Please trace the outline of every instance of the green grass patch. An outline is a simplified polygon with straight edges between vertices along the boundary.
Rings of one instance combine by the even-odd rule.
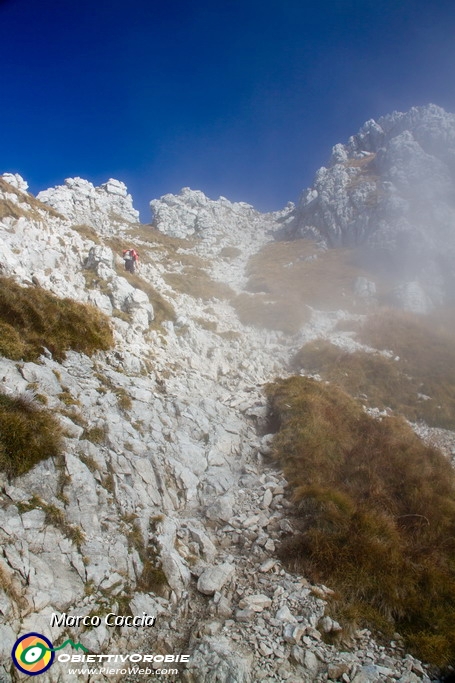
[[[37,463],[50,457],[57,457],[62,452],[62,430],[58,422],[48,410],[38,405],[27,397],[13,397],[0,393],[0,470],[6,472],[8,476],[19,476],[26,473]]]
[[[107,317],[94,307],[76,302],[70,299],[60,299],[40,288],[18,286],[11,278],[0,277],[0,354],[14,360],[34,361],[43,353],[43,347],[48,348],[57,360],[62,360],[69,349],[92,355],[96,350],[106,350],[113,345],[112,332]]]
[[[397,629],[403,636],[412,652],[422,660],[444,667],[455,658],[455,475],[449,463],[438,451],[424,445],[401,418],[373,419],[366,414],[361,405],[339,389],[307,378],[292,377],[268,386],[272,422],[279,430],[273,442],[273,456],[283,469],[291,489],[296,513],[297,532],[283,543],[279,554],[283,561],[315,582],[329,585],[339,593],[342,610],[360,623],[372,625],[390,637]]]

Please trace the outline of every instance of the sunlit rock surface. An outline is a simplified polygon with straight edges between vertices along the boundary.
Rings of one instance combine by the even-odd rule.
[[[52,207],[76,224],[86,224],[105,232],[115,233],[119,224],[131,222],[136,223],[139,218],[139,212],[133,208],[132,198],[123,182],[111,178],[105,183],[98,187],[86,180],[77,177],[66,179],[63,185],[40,192],[36,197],[42,202]]]

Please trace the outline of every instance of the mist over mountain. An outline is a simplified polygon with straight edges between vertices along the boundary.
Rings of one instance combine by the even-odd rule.
[[[455,116],[434,105],[415,107],[406,113],[395,112],[376,121],[370,120],[344,144],[334,145],[328,165],[317,170],[312,187],[303,192],[297,207],[288,220],[286,234],[290,237],[306,237],[317,240],[330,247],[360,247],[364,250],[365,262],[386,268],[404,282],[416,280],[428,295],[432,305],[440,305],[453,300],[455,286],[453,265],[455,254]]]

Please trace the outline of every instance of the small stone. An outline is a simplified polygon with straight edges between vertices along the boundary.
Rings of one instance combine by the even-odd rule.
[[[368,665],[366,666],[362,666],[360,670],[356,674],[354,678],[352,679],[352,683],[376,683],[380,680],[378,671],[376,666],[372,665]]]
[[[421,678],[412,672],[406,672],[398,679],[398,683],[421,683]]]
[[[309,672],[312,677],[315,677],[318,671],[319,665],[316,655],[311,650],[307,650],[304,656],[304,666]]]
[[[348,674],[350,667],[349,663],[343,662],[339,662],[335,663],[330,663],[328,666],[328,676],[329,680],[335,681],[342,677],[343,674]]]
[[[227,598],[223,596],[219,599],[216,610],[216,614],[223,619],[227,619],[231,617],[233,612],[230,603]]]
[[[272,558],[269,558],[266,560],[260,565],[259,570],[262,573],[266,573],[270,571],[276,565],[276,561]]]
[[[263,642],[262,641],[259,645],[259,649],[262,655],[267,657],[272,655],[273,653],[273,649],[268,646]]]
[[[259,515],[254,515],[250,517],[249,517],[244,520],[243,525],[245,528],[249,528],[253,527],[258,524],[259,519]]]
[[[277,612],[275,616],[276,619],[285,622],[292,623],[296,623],[296,619],[292,614],[287,605],[282,606]]]
[[[305,650],[301,647],[294,645],[291,649],[291,660],[298,664],[303,665],[304,661]]]
[[[236,611],[235,616],[236,621],[241,622],[251,622],[254,618],[256,614],[252,609],[244,609],[242,610],[240,609]]]
[[[273,495],[270,489],[267,489],[263,497],[262,504],[265,508],[269,507],[273,499]]]
[[[221,631],[223,625],[218,622],[209,622],[204,625],[203,630],[204,633],[209,636],[213,636],[217,634]]]
[[[215,592],[220,591],[225,584],[233,575],[235,571],[235,567],[229,563],[225,563],[220,565],[210,567],[204,571],[198,579],[197,588],[200,592],[206,595],[213,595]]]
[[[285,641],[291,644],[298,644],[302,638],[306,631],[306,627],[299,624],[296,625],[289,623],[285,624],[283,632],[283,637]]]
[[[268,596],[261,594],[257,594],[255,595],[251,595],[244,598],[239,602],[239,607],[243,609],[250,609],[256,612],[261,612],[265,609],[269,608],[272,604],[272,600]]]

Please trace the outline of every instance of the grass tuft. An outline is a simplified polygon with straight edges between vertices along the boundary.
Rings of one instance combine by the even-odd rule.
[[[113,345],[113,335],[107,317],[94,307],[76,302],[70,299],[60,299],[40,288],[18,286],[11,278],[0,277],[0,354],[14,360],[34,361],[41,355],[44,347],[48,348],[57,360],[62,360],[69,349],[92,355],[96,350],[106,350]]]
[[[13,397],[0,393],[0,470],[13,477],[24,474],[40,461],[60,455],[62,450],[62,430],[58,422],[49,411],[39,406],[27,396],[19,397]]]

